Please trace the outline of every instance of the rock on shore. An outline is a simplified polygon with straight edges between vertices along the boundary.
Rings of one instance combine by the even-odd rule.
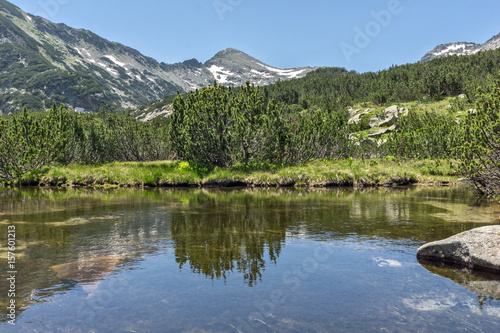
[[[417,258],[435,261],[445,262],[462,265],[472,269],[483,269],[498,272],[500,272],[500,225],[482,227],[464,232],[444,240],[429,243],[419,248],[417,252]]]

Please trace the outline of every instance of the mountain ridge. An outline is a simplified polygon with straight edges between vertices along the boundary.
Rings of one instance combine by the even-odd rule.
[[[435,59],[448,56],[457,55],[465,55],[474,54],[483,51],[491,50],[495,49],[500,48],[500,34],[497,34],[482,44],[479,44],[471,42],[461,42],[440,44],[430,51],[424,55],[420,62],[426,62]]]

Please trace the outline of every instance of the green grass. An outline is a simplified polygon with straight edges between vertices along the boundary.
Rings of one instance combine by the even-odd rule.
[[[317,160],[295,166],[285,166],[268,164],[248,165],[237,165],[229,169],[217,168],[200,175],[199,170],[187,162],[167,161],[134,163],[130,162],[116,162],[99,165],[85,165],[75,164],[67,166],[54,166],[39,172],[30,173],[21,183],[23,185],[76,186],[91,186],[108,187],[112,186],[131,187],[207,187],[220,186],[297,187],[370,187],[415,184],[441,184],[458,183],[458,175],[456,169],[456,162],[441,160],[401,160],[390,157],[383,159],[351,160]]]

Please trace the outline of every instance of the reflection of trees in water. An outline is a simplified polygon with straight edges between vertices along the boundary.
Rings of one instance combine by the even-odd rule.
[[[287,236],[312,239],[362,241],[365,236],[374,236],[405,243],[409,240],[421,244],[436,239],[441,239],[476,226],[469,223],[448,223],[433,216],[447,211],[436,206],[435,202],[450,203],[450,209],[455,209],[457,203],[464,203],[464,191],[459,189],[440,189],[424,188],[408,191],[396,191],[388,189],[372,189],[363,191],[341,190],[278,190],[252,189],[228,191],[190,190],[150,190],[128,189],[105,190],[77,189],[50,189],[38,188],[29,190],[7,189],[0,191],[0,225],[16,224],[18,267],[20,279],[17,286],[19,309],[41,301],[57,292],[63,292],[72,286],[60,286],[61,281],[51,267],[104,256],[126,254],[119,264],[118,269],[132,263],[146,253],[153,253],[166,246],[171,247],[171,240],[175,243],[175,257],[180,266],[213,279],[226,279],[232,272],[243,275],[246,283],[252,285],[260,281],[266,265],[276,264]],[[5,293],[0,299],[0,322],[5,312],[7,298]],[[6,233],[0,233],[0,244],[6,244]],[[0,290],[6,290],[7,280],[0,280]]]
[[[269,257],[269,262],[276,264],[286,237],[286,227],[290,217],[285,209],[280,209],[268,202],[256,202],[254,196],[240,196],[231,201],[219,201],[213,198],[200,197],[201,203],[191,206],[187,209],[172,212],[171,229],[172,237],[175,243],[175,257],[181,268],[189,262],[190,268],[194,272],[203,274],[212,279],[226,279],[229,272],[237,272],[242,274],[246,282],[251,286],[260,281],[266,264],[266,253]]]

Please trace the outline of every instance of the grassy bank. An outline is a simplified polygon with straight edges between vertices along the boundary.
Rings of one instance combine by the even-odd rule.
[[[453,161],[437,160],[398,160],[390,157],[383,159],[355,160],[313,161],[302,165],[286,167],[266,164],[254,165],[237,165],[229,169],[200,170],[186,162],[168,161],[142,163],[118,162],[95,165],[81,165],[57,166],[49,167],[40,172],[31,173],[25,176],[21,185],[60,186],[139,186],[162,187],[230,187],[234,186],[279,187],[365,187],[416,184],[457,184],[459,178]]]

